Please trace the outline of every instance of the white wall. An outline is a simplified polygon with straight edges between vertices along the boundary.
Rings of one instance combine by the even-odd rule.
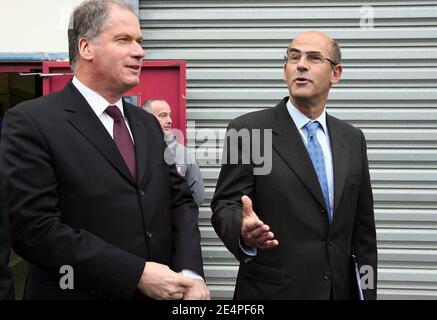
[[[0,0],[0,52],[68,52],[67,32],[69,17],[74,7],[81,3],[84,0]]]

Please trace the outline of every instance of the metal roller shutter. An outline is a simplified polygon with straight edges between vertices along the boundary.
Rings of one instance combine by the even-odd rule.
[[[232,297],[238,263],[221,243],[210,224],[209,202],[213,194],[219,171],[219,161],[225,129],[230,120],[241,114],[271,106],[288,93],[282,78],[282,57],[289,42],[298,32],[309,29],[318,29],[327,33],[340,43],[343,54],[344,74],[341,83],[332,89],[328,106],[330,113],[363,129],[368,141],[368,151],[375,202],[379,255],[379,299],[437,299],[437,1],[338,1],[329,2],[309,0],[301,1],[140,1],[140,14],[147,59],[187,59],[187,107],[188,133],[198,139],[188,144],[199,152],[208,152],[215,160],[202,164],[202,172],[206,183],[207,199],[201,210],[200,221],[206,275],[213,299],[224,299]],[[203,143],[208,130],[214,130],[208,141]],[[374,28],[368,28],[373,16]]]

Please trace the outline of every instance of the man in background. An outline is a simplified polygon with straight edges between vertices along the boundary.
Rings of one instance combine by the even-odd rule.
[[[194,152],[187,148],[177,141],[176,137],[172,132],[172,116],[171,107],[166,100],[150,99],[143,104],[142,108],[155,116],[159,122],[164,133],[164,139],[168,147],[168,150],[172,158],[168,160],[174,161],[179,174],[184,177],[192,193],[196,204],[200,207],[205,198],[204,185],[200,170],[196,160]]]

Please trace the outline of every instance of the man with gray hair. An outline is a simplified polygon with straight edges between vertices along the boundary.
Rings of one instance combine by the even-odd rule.
[[[200,207],[205,198],[204,185],[200,170],[196,160],[194,152],[187,148],[177,141],[176,137],[172,132],[172,114],[170,106],[166,100],[150,99],[143,104],[142,108],[155,116],[159,122],[164,133],[164,139],[168,147],[166,160],[171,163],[175,163],[178,173],[184,177],[191,191],[196,204]]]
[[[5,116],[1,143],[0,173],[6,187],[7,203],[10,218],[13,247],[18,254],[30,263],[25,293],[25,299],[127,299],[138,298],[171,299],[209,299],[209,292],[204,281],[198,222],[198,209],[184,180],[177,172],[175,166],[164,162],[165,145],[162,139],[162,131],[153,116],[122,100],[123,94],[138,84],[144,52],[141,46],[142,36],[139,22],[129,1],[115,0],[89,0],[78,6],[73,13],[69,31],[70,62],[75,76],[62,91],[23,103],[11,109]]]

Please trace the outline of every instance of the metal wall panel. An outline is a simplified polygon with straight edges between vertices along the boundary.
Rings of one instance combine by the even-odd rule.
[[[326,32],[338,41],[342,47],[344,72],[341,82],[331,90],[328,112],[362,129],[368,141],[368,152],[375,203],[379,257],[379,299],[437,299],[437,1],[355,1],[341,0],[329,2],[311,0],[301,1],[197,1],[144,1],[140,2],[140,14],[147,59],[187,59],[187,106],[188,136],[196,139],[188,144],[196,149],[198,156],[209,155],[209,161],[202,161],[201,169],[205,180],[207,199],[200,211],[200,223],[205,270],[212,297],[216,299],[232,298],[238,264],[217,237],[210,223],[211,212],[209,205],[217,181],[223,138],[228,121],[242,114],[275,105],[279,99],[288,94],[283,78],[282,58],[289,41],[301,31],[314,28]],[[373,13],[373,28],[359,28],[365,14],[370,18]]]

